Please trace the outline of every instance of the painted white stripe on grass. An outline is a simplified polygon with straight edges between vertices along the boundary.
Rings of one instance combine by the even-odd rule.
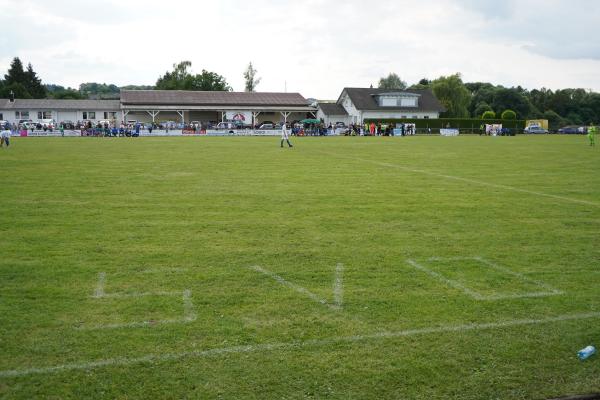
[[[516,192],[524,193],[532,195],[556,199],[568,202],[600,207],[600,203],[591,201],[578,199],[564,196],[556,195],[509,186],[509,185],[498,184],[450,175],[406,167],[401,165],[354,157],[349,157],[338,154],[326,152],[321,152],[327,154],[328,154],[334,157],[340,157],[370,163],[376,165],[400,169],[410,172],[423,174],[436,177],[479,185]]]
[[[431,257],[427,261],[477,261],[482,263],[491,268],[506,274],[514,276],[526,283],[530,283],[539,286],[546,291],[528,292],[509,294],[484,295],[472,290],[465,292],[478,300],[489,301],[508,299],[531,298],[554,296],[563,294],[565,293],[548,285],[543,282],[531,279],[522,274],[500,266],[479,256],[472,257]],[[440,274],[430,270],[422,266],[420,266],[424,272],[428,271],[436,275],[436,277],[446,283],[452,282],[456,288],[464,287],[459,283],[444,277]],[[473,296],[473,293],[477,293],[477,297]]]
[[[409,259],[406,262],[415,268],[429,275],[446,284],[451,287],[455,288],[462,291],[477,300],[483,300],[483,296],[477,292],[472,290],[468,288],[456,281],[449,279],[438,273],[425,267],[413,260]]]
[[[135,273],[146,274],[155,274],[166,273],[164,274],[171,273],[181,273],[188,272],[188,268],[181,268],[175,267],[173,268],[155,268],[138,271]]]
[[[335,277],[333,291],[334,297],[334,304],[337,308],[341,309],[343,306],[343,276],[344,268],[343,264],[339,263],[336,266]]]
[[[514,276],[525,282],[531,283],[541,287],[547,290],[550,295],[560,295],[565,293],[545,283],[528,277],[520,273],[501,266],[495,263],[478,256],[473,259],[475,259],[497,270]]]
[[[526,319],[512,320],[488,323],[475,323],[459,325],[452,325],[387,332],[309,340],[300,342],[287,342],[227,347],[187,352],[159,354],[151,354],[133,358],[122,357],[88,362],[64,364],[53,366],[0,371],[0,378],[7,378],[41,374],[48,374],[80,370],[86,370],[104,367],[119,366],[126,366],[134,364],[153,363],[178,360],[186,358],[203,358],[228,354],[236,354],[253,352],[260,353],[279,350],[283,351],[314,347],[321,347],[339,343],[355,343],[372,340],[381,340],[431,334],[436,334],[485,330],[554,323],[587,319],[600,318],[600,312],[592,312],[537,319]]]
[[[136,298],[152,296],[180,296],[182,292],[178,291],[157,291],[155,292],[142,292],[120,293],[112,293],[104,294],[101,298]]]
[[[75,329],[84,331],[93,330],[108,330],[112,329],[135,328],[150,327],[154,326],[172,324],[182,324],[192,322],[180,317],[179,319],[175,319],[153,320],[137,322],[125,323],[103,324],[91,325],[78,327]]]
[[[282,285],[290,288],[308,297],[314,301],[337,311],[338,307],[334,305],[328,303],[326,300],[319,297],[305,288],[290,282],[286,280],[282,277],[259,266],[251,266],[250,268],[265,275],[270,277]]]
[[[185,290],[182,297],[183,305],[183,318],[174,319],[152,320],[147,321],[124,323],[104,324],[88,325],[74,328],[78,330],[97,330],[114,329],[129,328],[150,327],[159,325],[174,324],[180,324],[192,322],[197,319],[197,315],[194,309],[190,290]],[[136,297],[155,295],[170,295],[181,295],[181,292],[157,292],[153,293],[141,293],[136,295]],[[132,297],[130,296],[119,296],[122,297]],[[107,295],[104,297],[108,297],[111,295]]]
[[[105,295],[105,291],[104,291],[106,279],[106,273],[101,271],[98,275],[98,280],[97,285],[95,289],[93,297],[98,298],[104,297]]]
[[[196,321],[197,317],[192,301],[191,295],[191,291],[186,289],[183,293],[184,320],[184,321],[189,322]]]

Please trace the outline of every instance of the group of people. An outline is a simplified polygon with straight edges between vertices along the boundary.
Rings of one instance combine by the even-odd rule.
[[[140,136],[140,132],[143,128],[142,124],[138,123],[121,123],[118,127],[115,125],[110,125],[107,123],[100,123],[95,126],[90,124],[81,130],[81,136],[103,136],[108,137],[112,136],[115,137],[119,136],[136,137]],[[151,125],[148,128],[151,134],[153,128]]]

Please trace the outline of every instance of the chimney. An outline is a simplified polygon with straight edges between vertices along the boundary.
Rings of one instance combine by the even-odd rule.
[[[11,89],[10,94],[10,102],[13,103],[14,103],[15,99],[14,93]]]

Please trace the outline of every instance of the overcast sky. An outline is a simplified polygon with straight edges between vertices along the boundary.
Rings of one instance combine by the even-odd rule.
[[[367,87],[388,73],[395,72],[411,85],[421,79],[461,72],[465,81],[483,81],[510,86],[561,88],[578,87],[600,91],[600,1],[596,0],[405,0],[232,0],[194,1],[172,0],[0,0],[0,73],[4,74],[14,56],[32,64],[44,82],[76,87],[83,82],[125,84],[154,84],[159,76],[181,60],[191,60],[193,73],[206,69],[223,75],[234,90],[244,90],[243,71],[251,60],[262,78],[258,91],[285,91],[298,91],[306,97],[336,99],[343,87]]]

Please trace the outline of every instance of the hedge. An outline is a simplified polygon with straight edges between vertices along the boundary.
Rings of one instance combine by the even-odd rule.
[[[482,124],[501,124],[505,128],[521,130],[525,129],[525,120],[504,120],[497,118],[484,120],[477,118],[450,118],[428,119],[365,119],[364,123],[379,123],[388,124],[392,123],[396,124],[401,123],[412,123],[416,124],[417,129],[430,129],[451,128],[479,130]]]

